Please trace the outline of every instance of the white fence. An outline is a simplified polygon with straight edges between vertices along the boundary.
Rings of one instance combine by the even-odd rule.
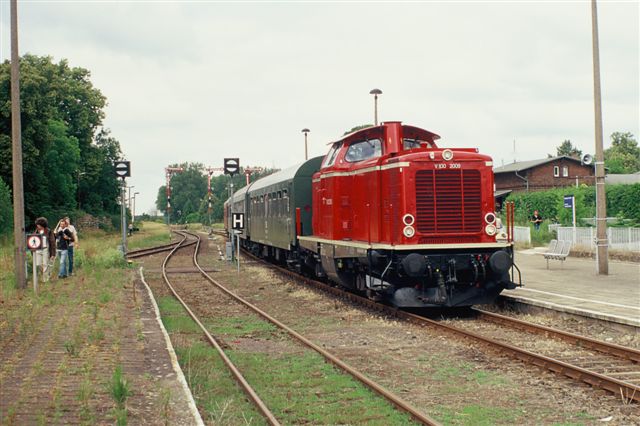
[[[616,250],[629,251],[640,251],[640,228],[619,228],[607,227],[607,236],[609,244],[609,248]],[[571,240],[574,246],[578,246],[584,249],[588,249],[595,250],[595,245],[596,229],[592,227],[557,227],[557,240]]]
[[[514,226],[514,241],[517,243],[522,243],[531,244],[531,228],[527,226],[528,227],[518,226]]]

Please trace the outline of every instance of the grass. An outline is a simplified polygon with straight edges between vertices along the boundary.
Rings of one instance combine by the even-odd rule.
[[[318,354],[294,344],[281,334],[276,327],[248,313],[241,316],[210,318],[203,320],[215,337],[235,344],[244,339],[252,344],[245,348],[237,345],[225,351],[277,418],[285,424],[314,423],[319,424],[414,424],[409,417],[398,411],[350,376],[338,371]],[[173,336],[179,361],[198,404],[215,424],[238,424],[250,421],[262,424],[263,420],[247,402],[220,359],[216,351],[200,340],[201,333],[176,300],[164,296],[158,302],[166,328]],[[187,343],[184,337],[189,332],[193,338]]]
[[[277,333],[278,333],[278,328],[267,322],[254,317],[246,316],[220,318],[210,323],[205,324],[214,335],[219,335],[223,334],[227,337],[241,337],[246,336],[268,338]]]
[[[131,291],[122,287],[130,284],[130,276],[121,253],[115,248],[119,242],[119,235],[95,231],[81,233],[80,247],[76,251],[75,277],[65,280],[54,280],[40,284],[39,294],[35,296],[30,285],[26,290],[16,290],[13,278],[13,260],[10,240],[0,241],[0,298],[3,303],[0,313],[0,348],[12,348],[0,354],[0,376],[10,379],[21,359],[31,352],[36,359],[28,376],[34,380],[26,380],[20,390],[20,397],[15,400],[13,406],[22,413],[38,387],[33,385],[42,381],[48,383],[49,404],[38,409],[38,422],[43,424],[62,423],[66,415],[77,415],[81,424],[93,424],[105,414],[99,409],[110,398],[121,401],[131,394],[131,387],[123,377],[108,376],[95,368],[95,363],[114,363],[107,368],[115,368],[120,346],[120,335],[129,325],[124,323],[123,306],[129,302]],[[112,413],[112,423],[127,424],[126,408],[116,407]],[[109,396],[107,390],[95,392],[96,383],[110,384],[114,396]],[[62,395],[69,391],[73,392],[75,402],[63,401]],[[43,336],[47,340],[40,345],[35,344],[34,336]],[[57,357],[53,355],[48,359],[50,353],[62,353]],[[21,423],[20,414],[13,423]],[[8,415],[1,413],[5,421]],[[149,383],[151,379],[141,382]]]
[[[376,424],[414,424],[409,417],[393,408],[385,401],[348,375],[342,373],[329,364],[317,353],[306,350],[302,353],[282,354],[249,353],[236,350],[229,352],[229,356],[239,367],[277,417],[285,424],[315,423],[324,424],[355,424],[359,423]]]
[[[128,249],[133,250],[166,244],[170,241],[170,235],[167,230],[167,227],[163,224],[152,222],[145,222],[136,224],[140,230],[134,233],[132,236],[128,237]]]

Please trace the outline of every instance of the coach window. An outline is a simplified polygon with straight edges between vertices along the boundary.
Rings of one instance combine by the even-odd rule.
[[[564,177],[568,177],[569,175],[569,170],[568,166],[563,166],[562,169],[562,176]]]
[[[382,156],[382,145],[380,139],[373,139],[353,143],[350,145],[345,155],[345,160],[348,162],[357,162]]]
[[[553,171],[554,178],[555,177],[559,177],[560,173],[559,172],[559,166],[554,166]]]
[[[338,153],[342,144],[340,143],[334,143],[331,148],[328,154],[327,154],[321,167],[323,168],[332,166],[335,162]]]

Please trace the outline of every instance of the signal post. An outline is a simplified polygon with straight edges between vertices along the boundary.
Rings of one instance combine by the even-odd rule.
[[[126,178],[131,176],[130,161],[118,161],[114,163],[114,167],[116,176],[122,179],[121,186],[121,217],[122,239],[122,247],[123,255],[126,256],[127,250],[127,231],[126,208],[125,204],[126,196]]]
[[[233,175],[238,174],[240,170],[239,158],[224,158],[224,174],[228,174],[230,177],[229,185],[230,209],[230,216],[232,216],[228,218],[230,221],[233,214],[233,204],[232,200],[233,192]],[[233,261],[234,255],[234,251],[233,247],[234,239],[234,233],[231,228],[229,231],[231,246],[231,257]]]

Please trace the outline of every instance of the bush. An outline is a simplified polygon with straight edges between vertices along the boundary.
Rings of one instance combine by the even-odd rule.
[[[528,223],[533,211],[537,209],[545,220],[546,224],[557,222],[568,226],[572,224],[572,209],[563,207],[564,195],[575,195],[576,219],[594,217],[596,213],[596,205],[595,186],[582,186],[578,188],[574,187],[558,188],[550,190],[525,193],[518,193],[509,195],[506,200],[515,202],[515,215],[516,223],[523,224]],[[640,200],[640,184],[632,185],[610,185],[606,186],[607,210],[607,216],[625,219],[633,225],[640,225],[640,203],[636,200]]]
[[[0,235],[5,235],[10,233],[13,228],[13,209],[11,199],[11,194],[8,186],[4,182],[0,177]]]
[[[608,216],[614,216],[623,219],[629,219],[631,223],[631,226],[640,226],[640,184],[634,184],[632,185],[611,185],[606,188],[607,196],[607,208]]]

